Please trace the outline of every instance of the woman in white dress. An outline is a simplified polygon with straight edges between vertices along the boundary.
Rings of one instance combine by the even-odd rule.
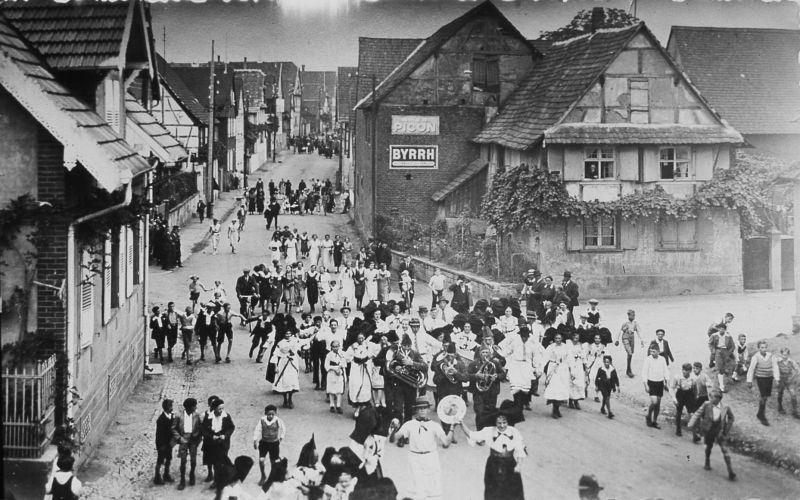
[[[523,327],[519,332],[508,335],[499,345],[506,358],[508,371],[507,375],[513,400],[519,406],[529,408],[531,383],[534,378],[534,356],[536,352],[535,344],[527,327]]]
[[[372,365],[370,347],[365,340],[365,336],[359,332],[356,342],[349,346],[346,353],[346,357],[351,364],[349,375],[348,388],[349,398],[352,405],[359,405],[372,400],[372,389],[370,369]],[[355,415],[358,416],[358,406],[356,406]]]
[[[270,258],[273,263],[281,261],[281,243],[280,238],[276,232],[272,239],[269,243],[268,247],[270,252]]]
[[[573,371],[570,386],[570,390],[569,407],[580,410],[579,401],[584,399],[586,395],[586,381],[585,376],[586,370],[585,353],[583,346],[580,342],[580,334],[576,332],[572,334],[572,340],[568,346],[571,354],[571,364]]]
[[[275,352],[275,381],[273,385],[273,391],[282,394],[284,399],[282,408],[293,409],[292,394],[299,391],[299,377],[300,341],[290,329],[286,334],[285,338],[278,343]]]
[[[286,254],[286,258],[285,265],[291,265],[297,262],[298,249],[297,240],[293,234],[290,234],[284,243]]]
[[[354,295],[355,291],[352,275],[352,270],[350,267],[349,262],[345,262],[341,271],[339,274],[338,279],[340,286],[340,299],[342,302],[342,307],[352,307],[352,304],[355,299]]]
[[[552,404],[552,418],[561,418],[561,414],[559,408],[560,404],[570,398],[570,384],[571,378],[570,353],[569,349],[562,341],[562,334],[556,333],[554,337],[554,342],[549,345],[545,351],[544,360],[546,364],[545,375],[546,373],[546,388],[544,392],[544,397],[548,404]]]
[[[368,303],[371,301],[377,301],[378,297],[378,282],[377,284],[379,271],[375,267],[375,262],[370,262],[368,268],[364,272],[366,280],[366,288],[365,299]]]
[[[517,317],[513,316],[513,311],[511,307],[505,307],[504,315],[499,318],[497,322],[497,327],[505,337],[515,334],[519,331],[519,321]]]
[[[598,371],[603,364],[603,357],[605,354],[605,346],[601,341],[601,335],[597,332],[594,336],[593,343],[589,344],[585,356],[585,361],[587,368],[588,381],[587,383],[594,387],[594,398],[595,402],[600,402],[600,393],[594,383]]]
[[[342,414],[341,402],[342,396],[345,390],[346,378],[346,371],[347,360],[340,349],[341,345],[339,340],[333,340],[330,345],[332,350],[327,354],[324,363],[324,368],[327,374],[326,387],[326,392],[328,396],[330,405],[330,412]]]
[[[333,242],[331,239],[329,234],[325,234],[324,239],[320,243],[320,256],[321,264],[326,270],[330,270],[334,268],[333,257]]]
[[[319,258],[320,254],[320,240],[318,239],[316,234],[312,234],[310,239],[308,243],[309,248],[309,252],[308,257],[310,265],[318,265]]]

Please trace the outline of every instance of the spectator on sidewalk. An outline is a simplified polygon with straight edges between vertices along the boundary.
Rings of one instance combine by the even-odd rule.
[[[236,252],[236,246],[240,239],[240,230],[239,221],[237,218],[233,218],[229,224],[227,230],[227,236],[232,253],[235,254]]]
[[[45,494],[52,495],[53,500],[58,499],[77,499],[81,495],[82,483],[74,474],[73,469],[75,460],[72,455],[64,455],[59,457],[56,463],[57,470],[52,472],[48,479],[45,489]]]
[[[169,472],[171,463],[173,442],[172,438],[173,416],[173,401],[170,399],[165,399],[162,403],[162,413],[158,418],[156,422],[155,443],[157,451],[157,460],[155,469],[154,484],[158,485],[162,485],[166,482],[170,483],[174,481]],[[161,473],[161,468],[163,464],[163,479]]]
[[[579,305],[579,286],[572,279],[571,271],[564,271],[562,285],[564,294],[568,297],[568,308],[572,314],[573,309]]]
[[[455,284],[451,285],[449,289],[452,293],[451,304],[452,309],[461,314],[468,314],[471,300],[471,290],[469,284],[469,280],[463,275],[459,275]],[[411,260],[408,256],[407,260]]]
[[[204,221],[206,213],[206,206],[205,202],[201,199],[199,199],[197,204],[196,209],[197,214],[200,219],[200,220],[201,225]]]

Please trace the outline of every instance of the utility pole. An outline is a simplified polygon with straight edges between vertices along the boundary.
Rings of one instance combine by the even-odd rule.
[[[377,150],[376,146],[377,138],[377,120],[376,85],[376,76],[373,74],[371,78],[372,88],[372,107],[371,105],[372,121],[371,125],[372,131],[371,135],[372,143],[372,151],[371,184],[372,212],[371,216],[372,234],[374,237],[376,233],[377,216],[376,214],[377,204],[376,182],[377,164]]]
[[[166,26],[163,26],[163,34],[162,38],[163,42],[163,48],[162,55],[166,64]],[[164,98],[164,96],[161,96],[160,102],[161,114],[161,124],[163,125],[165,122]],[[148,109],[150,105],[148,102]]]
[[[214,59],[215,61],[214,39],[211,42],[211,57],[209,67],[209,98],[208,121],[207,146],[207,162],[205,174],[205,194],[207,206],[209,207],[209,217],[213,216],[213,183],[214,161],[214,108],[215,82]]]

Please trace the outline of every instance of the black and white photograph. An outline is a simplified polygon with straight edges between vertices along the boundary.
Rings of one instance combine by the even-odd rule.
[[[800,0],[0,0],[0,308],[4,500],[479,500],[800,499],[800,223]]]

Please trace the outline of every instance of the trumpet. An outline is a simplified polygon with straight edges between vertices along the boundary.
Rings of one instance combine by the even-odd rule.
[[[395,356],[387,365],[387,371],[393,376],[406,384],[418,389],[426,386],[427,382],[427,372],[413,367],[405,365],[405,361],[410,358],[410,354],[409,349],[402,347],[396,352]]]

